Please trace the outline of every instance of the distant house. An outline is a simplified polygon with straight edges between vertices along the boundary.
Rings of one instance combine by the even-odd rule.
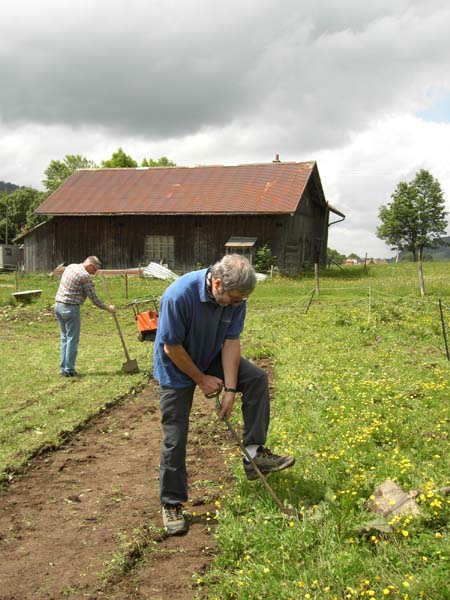
[[[258,247],[267,244],[276,258],[280,270],[292,274],[298,273],[304,265],[319,261],[325,265],[330,212],[337,213],[342,221],[345,216],[326,202],[316,162],[278,162],[232,166],[219,166],[107,169],[80,170],[75,173],[37,208],[36,214],[52,216],[50,220],[24,235],[24,267],[26,271],[49,270],[61,263],[77,262],[92,254],[99,256],[105,268],[127,268],[152,261],[165,263],[173,270],[184,272],[197,266],[211,264],[232,248],[253,256]]]

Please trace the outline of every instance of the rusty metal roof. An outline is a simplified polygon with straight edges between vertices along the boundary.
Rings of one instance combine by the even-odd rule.
[[[36,214],[57,215],[163,214],[214,214],[295,213],[312,172],[316,167],[316,162],[276,162],[264,164],[248,164],[232,166],[164,167],[153,168],[89,169],[77,171],[36,209]]]

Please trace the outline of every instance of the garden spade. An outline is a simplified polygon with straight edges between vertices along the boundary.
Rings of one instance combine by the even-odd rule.
[[[302,517],[299,513],[292,509],[286,507],[276,495],[272,488],[268,483],[266,478],[250,455],[241,441],[239,436],[235,429],[227,417],[224,416],[223,419],[226,424],[228,429],[232,435],[238,446],[246,458],[252,465],[264,486],[274,501],[283,513],[291,517],[301,519]],[[207,398],[215,398],[216,406],[219,411],[223,408],[222,407],[219,396],[222,390],[220,385],[218,389],[214,394],[207,395]]]
[[[122,344],[126,359],[126,362],[122,364],[122,369],[125,373],[130,374],[139,372],[138,365],[136,359],[130,359],[130,358],[124,339],[117,317],[116,313],[112,313],[119,336]],[[107,296],[110,304],[112,304],[108,288],[105,277],[103,275],[102,280],[105,290]]]

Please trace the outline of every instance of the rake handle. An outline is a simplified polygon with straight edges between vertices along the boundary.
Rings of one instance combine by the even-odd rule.
[[[118,320],[116,313],[112,313],[117,330],[122,344],[123,348],[127,361],[130,361],[130,357],[126,346],[120,326]],[[111,306],[112,302],[108,286],[104,274],[102,277],[102,281],[108,301]]]

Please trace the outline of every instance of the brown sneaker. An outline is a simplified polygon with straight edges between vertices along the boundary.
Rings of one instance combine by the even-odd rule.
[[[295,464],[295,456],[285,456],[285,457],[274,454],[267,448],[260,446],[253,460],[263,475],[266,474],[283,470]],[[248,479],[253,480],[257,479],[258,475],[251,462],[244,459],[244,469]]]
[[[183,513],[183,504],[163,504],[162,507],[163,525],[168,535],[172,536],[185,534],[188,530],[188,523]]]

